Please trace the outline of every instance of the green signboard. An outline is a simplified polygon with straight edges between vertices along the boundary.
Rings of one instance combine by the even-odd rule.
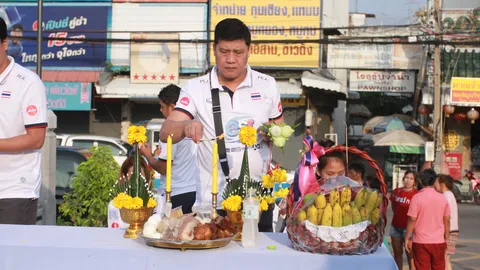
[[[71,82],[45,82],[47,93],[47,105],[48,109],[55,111],[87,111],[91,110],[91,105],[92,87],[91,83]]]

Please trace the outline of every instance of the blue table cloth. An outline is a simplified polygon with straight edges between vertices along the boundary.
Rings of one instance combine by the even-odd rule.
[[[328,269],[369,270],[374,269],[393,270],[397,268],[391,255],[383,245],[374,254],[358,256],[335,256],[304,253],[293,250],[286,234],[280,233],[271,233],[261,234],[256,248],[242,248],[241,243],[233,242],[224,248],[209,250],[189,250],[185,252],[174,250],[156,248],[145,246],[142,239],[132,240],[123,238],[124,231],[117,229],[76,227],[0,225],[0,270],[7,270],[106,270],[148,270],[153,269],[238,270],[273,269],[277,270],[308,269]],[[276,246],[276,250],[268,250],[267,246]]]

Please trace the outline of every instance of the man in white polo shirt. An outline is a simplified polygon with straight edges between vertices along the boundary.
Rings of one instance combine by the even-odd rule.
[[[191,213],[196,197],[196,187],[199,182],[199,172],[197,164],[197,146],[190,138],[186,138],[172,146],[172,191],[171,195],[172,209],[181,206],[183,213]],[[166,143],[159,142],[158,150],[160,151],[158,158],[153,157],[151,147],[147,144],[141,147],[140,151],[147,159],[152,168],[161,174],[159,192],[161,194],[165,192],[165,177],[166,173],[167,147]],[[181,89],[177,85],[170,84],[162,89],[158,95],[161,113],[167,118],[174,109],[179,97]]]
[[[4,20],[0,18],[0,39],[1,43],[0,54],[0,224],[36,224],[37,205],[41,184],[41,148],[44,142],[47,122],[46,90],[38,75],[16,64],[13,59],[6,54],[8,47],[7,28]]]
[[[233,179],[238,177],[240,173],[244,147],[239,141],[238,134],[241,127],[247,125],[252,125],[257,128],[271,121],[283,123],[282,108],[280,97],[274,78],[251,69],[248,64],[249,50],[251,39],[251,35],[247,26],[241,21],[237,19],[225,19],[217,24],[215,29],[214,50],[216,65],[209,74],[189,81],[182,91],[176,107],[162,126],[160,137],[165,142],[169,134],[173,134],[173,143],[177,142],[187,137],[199,144],[198,155],[200,174],[200,188],[197,188],[196,207],[206,207],[211,205],[212,141],[200,142],[202,138],[214,138],[219,135],[219,128],[215,125],[213,104],[215,100],[212,89],[218,89],[219,102],[220,108],[215,107],[216,116],[218,122],[218,115],[221,115],[221,128],[224,134],[226,158],[221,157],[221,139],[219,143],[220,164],[222,160],[229,160],[218,166],[220,171],[218,183],[219,187],[219,207],[222,200],[222,194],[226,175]],[[257,145],[249,149],[249,162],[250,176],[257,181],[261,181],[261,176],[268,171],[269,148],[262,135],[258,134]],[[272,231],[271,212],[261,216],[259,227],[260,231]]]

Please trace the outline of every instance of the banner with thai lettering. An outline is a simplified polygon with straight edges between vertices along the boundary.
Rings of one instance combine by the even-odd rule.
[[[111,4],[89,3],[90,4],[68,3],[61,4],[45,3],[43,11],[43,21],[44,37],[56,38],[99,39],[98,43],[78,40],[43,40],[42,52],[43,66],[52,69],[99,68],[105,65],[107,53],[107,46],[105,41],[110,20]],[[37,41],[20,37],[36,37],[38,26],[36,3],[12,4],[0,3],[0,16],[6,21],[10,36],[8,54],[13,57],[17,63],[27,67],[35,67],[37,60]]]
[[[452,77],[451,82],[451,91],[450,98],[451,103],[456,105],[475,106],[480,106],[480,78],[472,78]]]
[[[306,68],[315,68],[319,67],[320,47],[318,43],[310,43],[306,42],[301,44],[285,43],[280,40],[305,40],[318,41],[320,37],[321,5],[319,0],[245,0],[241,1],[225,0],[212,0],[210,7],[210,28],[214,31],[216,25],[222,20],[228,18],[237,18],[243,21],[250,29],[252,36],[252,40],[278,40],[280,43],[263,43],[265,44],[252,43],[250,47],[250,52],[249,65],[256,67]],[[213,51],[213,46],[211,46],[211,63],[213,66],[215,58]],[[213,40],[214,36],[213,31],[210,38]]]
[[[91,83],[69,82],[46,82],[45,84],[47,92],[47,105],[48,109],[55,111],[87,111],[91,110],[91,105],[92,87]]]
[[[408,93],[413,93],[415,86],[415,72],[391,71],[393,72],[384,71],[356,70],[350,70],[350,84],[349,91],[370,92],[385,92]]]

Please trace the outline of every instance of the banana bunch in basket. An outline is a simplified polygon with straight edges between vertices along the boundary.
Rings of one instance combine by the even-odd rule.
[[[335,189],[331,191],[328,197],[322,193],[317,194],[315,198],[315,202],[305,210],[300,211],[297,218],[300,222],[306,220],[310,221],[312,224],[317,225],[337,227],[347,226],[368,220],[374,225],[378,224],[380,217],[380,207],[382,200],[382,195],[375,191],[370,191],[364,188],[358,191],[353,201],[352,201],[352,189],[347,185],[342,191]]]

